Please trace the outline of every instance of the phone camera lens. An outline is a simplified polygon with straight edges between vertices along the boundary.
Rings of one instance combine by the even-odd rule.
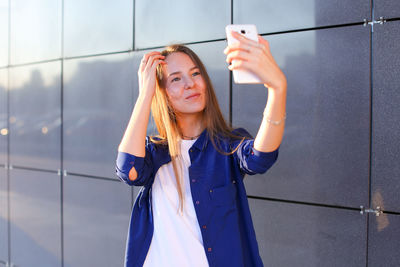
[[[246,31],[242,29],[241,32],[243,34],[247,33],[246,32]]]

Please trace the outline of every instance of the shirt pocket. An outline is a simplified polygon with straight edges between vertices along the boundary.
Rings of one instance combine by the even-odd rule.
[[[236,197],[237,188],[236,187],[236,183],[231,182],[233,183],[219,187],[212,188],[209,193],[210,194],[210,198],[212,203],[217,206],[230,206],[234,205]]]

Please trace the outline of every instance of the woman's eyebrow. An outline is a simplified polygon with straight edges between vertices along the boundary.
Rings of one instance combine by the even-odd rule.
[[[169,77],[173,75],[181,73],[181,71],[178,71],[176,72],[171,73],[167,76]],[[189,71],[190,71],[199,67],[195,66],[189,69]]]

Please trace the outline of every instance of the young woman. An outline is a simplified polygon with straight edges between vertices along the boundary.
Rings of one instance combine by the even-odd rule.
[[[265,173],[276,161],[284,130],[287,79],[271,55],[268,42],[259,35],[259,42],[255,42],[235,33],[231,34],[241,42],[224,49],[228,64],[235,60],[228,68],[249,70],[258,76],[268,90],[268,99],[259,130],[255,139],[243,128],[233,129],[227,125],[220,111],[213,87],[204,66],[195,53],[185,46],[177,45],[170,46],[160,53],[154,51],[144,55],[139,68],[139,94],[126,130],[118,149],[116,171],[119,178],[129,185],[142,186],[133,207],[126,245],[125,266],[180,266],[242,266],[250,267],[263,265],[259,252],[243,181],[244,174]],[[145,136],[151,110],[158,132],[157,136]]]

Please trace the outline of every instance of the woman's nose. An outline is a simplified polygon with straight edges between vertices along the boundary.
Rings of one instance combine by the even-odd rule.
[[[191,77],[186,77],[185,80],[185,89],[192,88],[194,86],[194,82]]]

